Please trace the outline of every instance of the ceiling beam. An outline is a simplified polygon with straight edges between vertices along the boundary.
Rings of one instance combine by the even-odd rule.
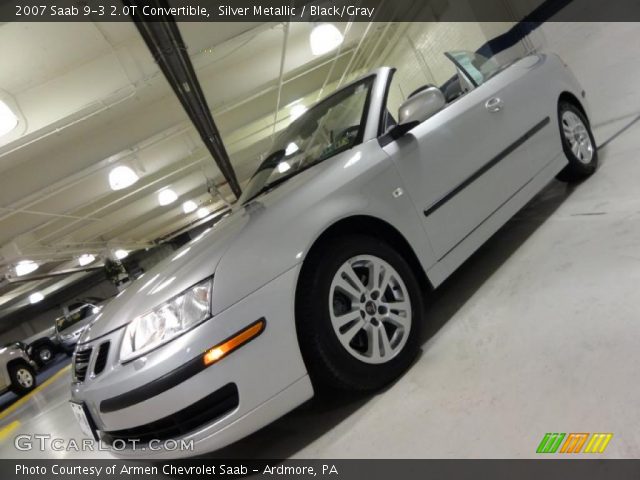
[[[231,188],[236,197],[241,196],[241,189],[219,132],[207,103],[178,27],[173,16],[167,15],[158,16],[148,22],[141,14],[135,13],[139,9],[132,9],[132,17],[138,30],[171,87],[182,105]],[[170,4],[165,0],[154,0],[145,2],[166,11]],[[124,3],[130,6],[138,5],[138,0],[125,0]]]

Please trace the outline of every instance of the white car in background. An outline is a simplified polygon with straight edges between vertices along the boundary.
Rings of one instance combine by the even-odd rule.
[[[34,389],[37,383],[36,376],[36,364],[30,358],[25,349],[25,345],[21,342],[13,342],[0,347],[0,394],[10,391],[19,396],[25,395]]]
[[[231,215],[147,273],[107,306],[81,336],[73,360],[72,406],[86,433],[109,442],[118,440],[193,439],[193,452],[124,450],[115,454],[132,457],[192,455],[220,448],[264,426],[312,397],[317,389],[377,390],[397,378],[411,363],[420,348],[420,329],[429,316],[425,311],[423,292],[439,285],[556,175],[566,180],[582,179],[595,171],[598,157],[588,120],[583,90],[561,59],[552,53],[531,55],[504,66],[468,52],[450,52],[458,76],[441,88],[429,84],[415,91],[393,115],[387,106],[394,70],[383,67],[340,89],[295,120],[277,139],[275,147],[255,173]]]

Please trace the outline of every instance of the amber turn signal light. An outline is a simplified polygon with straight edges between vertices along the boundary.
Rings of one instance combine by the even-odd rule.
[[[209,366],[217,362],[236,349],[245,344],[252,339],[261,334],[265,327],[266,323],[264,319],[261,319],[251,325],[220,344],[210,349],[205,352],[203,358],[205,366]]]

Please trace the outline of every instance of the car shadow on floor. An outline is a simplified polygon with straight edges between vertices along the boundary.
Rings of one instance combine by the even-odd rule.
[[[487,242],[455,273],[435,291],[431,292],[428,286],[424,287],[429,300],[425,317],[428,321],[422,348],[456,313],[484,283],[554,212],[571,194],[575,187],[554,180]],[[282,459],[291,457],[356,412],[375,396],[337,393],[320,401],[312,400],[255,433],[223,449],[207,454],[206,458],[231,459]]]

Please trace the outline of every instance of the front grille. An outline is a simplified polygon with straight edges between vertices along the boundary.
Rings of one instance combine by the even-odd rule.
[[[200,426],[209,423],[235,409],[239,404],[239,398],[237,386],[233,383],[229,383],[216,391],[193,404],[173,414],[153,422],[133,428],[107,432],[102,432],[104,441],[110,444],[117,439],[126,441],[137,439],[141,443],[147,443],[153,439],[163,440],[176,438],[186,435]]]
[[[94,375],[100,374],[104,369],[106,365],[107,360],[109,351],[110,342],[108,341],[101,344],[98,350],[94,367]]]
[[[76,351],[74,355],[73,366],[73,375],[77,381],[81,382],[85,379],[87,372],[92,351],[92,347],[85,349]]]

